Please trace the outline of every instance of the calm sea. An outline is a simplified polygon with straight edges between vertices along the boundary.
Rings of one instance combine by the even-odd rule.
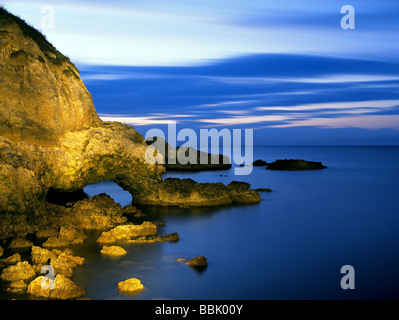
[[[87,295],[94,299],[327,299],[362,299],[399,298],[399,211],[398,201],[399,165],[399,147],[380,146],[310,147],[255,147],[254,159],[274,160],[288,158],[299,158],[322,162],[329,167],[324,170],[299,172],[269,171],[256,166],[250,176],[233,176],[233,170],[195,173],[169,173],[165,176],[188,177],[200,182],[219,182],[228,183],[234,179],[251,183],[253,188],[267,187],[272,189],[273,193],[262,193],[263,201],[257,205],[196,209],[142,207],[142,211],[148,214],[147,219],[165,221],[165,226],[158,228],[161,234],[178,232],[181,238],[179,242],[135,245],[127,247],[127,255],[121,258],[113,259],[101,257],[99,253],[100,247],[94,242],[76,250],[86,256],[86,265],[75,270],[74,281],[85,288]],[[85,191],[91,196],[105,191],[124,206],[130,202],[131,197],[112,183],[104,182],[100,184],[86,187]],[[131,277],[138,277],[146,287],[140,294],[129,297],[117,292],[116,283]],[[180,257],[192,258],[200,255],[208,257],[208,267],[200,273],[175,260]],[[343,290],[339,284],[343,275],[340,271],[343,265],[352,265],[355,271],[355,290]]]

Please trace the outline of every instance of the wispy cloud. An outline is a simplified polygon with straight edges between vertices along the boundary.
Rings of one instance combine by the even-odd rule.
[[[257,101],[255,100],[236,100],[234,101],[226,101],[215,103],[209,104],[205,104],[200,107],[216,107],[225,106],[238,105],[252,103]]]
[[[179,123],[178,119],[183,118],[190,118],[192,115],[184,115],[162,114],[156,114],[150,115],[146,117],[140,117],[128,115],[115,115],[99,114],[100,118],[104,121],[109,121],[113,122],[114,121],[136,126],[149,125],[157,125],[162,124]]]
[[[228,118],[203,119],[197,120],[200,122],[207,123],[211,123],[218,126],[223,125],[234,125],[251,124],[265,122],[278,122],[291,119],[291,118],[286,116],[280,115],[262,115],[258,116],[236,116]]]
[[[372,74],[368,75],[358,74],[332,74],[334,75],[329,75],[313,77],[245,77],[234,77],[212,76],[206,77],[209,81],[213,81],[225,83],[229,84],[244,85],[252,85],[269,84],[281,82],[308,83],[320,84],[337,83],[375,82],[382,81],[394,81],[399,80],[399,76],[395,75],[378,75]]]
[[[133,72],[125,73],[91,73],[87,74],[83,72],[82,75],[82,79],[85,81],[90,81],[115,80],[136,79],[159,79],[169,77],[164,75],[149,73],[131,73]]]
[[[286,124],[272,125],[267,127],[272,128],[304,127],[338,128],[351,128],[374,129],[392,129],[399,130],[399,115],[363,115],[359,116],[344,117],[332,118],[316,118],[306,119],[302,120],[290,121]]]
[[[340,128],[345,127],[356,127],[368,129],[383,128],[395,128],[399,127],[399,123],[395,123],[399,119],[396,116],[391,119],[389,115],[366,115],[398,106],[399,106],[399,100],[375,100],[371,101],[359,101],[318,103],[292,106],[277,106],[259,107],[248,110],[217,110],[217,112],[229,114],[233,116],[223,118],[199,119],[198,121],[202,123],[210,123],[217,126],[226,125],[243,125],[278,122],[278,124],[269,124],[268,127],[286,127],[305,126],[328,127]],[[321,117],[323,115],[329,115],[329,118]],[[376,121],[371,123],[374,118]]]
[[[264,111],[270,111],[274,110],[287,112],[292,111],[298,112],[299,111],[315,111],[329,109],[342,109],[371,108],[375,109],[390,108],[399,105],[399,100],[375,100],[371,101],[357,101],[337,102],[317,103],[292,106],[273,106],[257,107],[253,110]]]

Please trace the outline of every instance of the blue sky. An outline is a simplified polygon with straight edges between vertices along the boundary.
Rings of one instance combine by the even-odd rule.
[[[2,0],[8,9],[24,18],[37,28],[42,29],[41,22],[43,15],[40,10],[46,5],[53,5],[55,15],[55,28],[51,30],[43,30],[49,39],[60,50],[67,53],[74,61],[93,64],[134,65],[183,65],[206,62],[213,59],[222,59],[242,55],[260,53],[293,53],[359,57],[395,58],[399,47],[397,39],[399,3],[395,0],[354,0],[350,1],[290,0],[273,1],[263,0],[162,0],[108,1],[66,0],[40,1]],[[340,10],[344,4],[352,4],[356,11],[356,31],[343,31],[340,26],[341,15]]]
[[[5,7],[44,32],[50,41],[79,67],[84,81],[91,92],[98,112],[104,119],[124,121],[138,127],[141,133],[154,126],[162,127],[168,120],[175,120],[181,128],[251,128],[255,130],[254,139],[257,144],[398,144],[399,140],[399,10],[399,1],[349,0],[345,1],[295,0],[268,1],[264,0],[243,1],[177,0],[107,1],[33,1],[3,1]],[[343,30],[339,24],[343,15],[339,10],[347,3],[355,8],[356,30]],[[54,9],[54,29],[43,29],[41,8],[50,4]]]

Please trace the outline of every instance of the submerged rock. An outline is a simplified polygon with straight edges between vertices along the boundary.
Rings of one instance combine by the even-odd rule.
[[[299,159],[286,159],[284,160],[277,160],[274,162],[269,164],[266,168],[268,170],[286,170],[290,171],[301,170],[315,170],[328,168],[321,163],[322,162],[307,161]]]
[[[256,190],[254,191],[261,192],[272,192],[272,189],[268,188],[258,188],[253,190]]]
[[[124,281],[119,282],[118,285],[118,290],[127,294],[134,294],[140,292],[144,287],[139,279],[135,278],[131,278]]]

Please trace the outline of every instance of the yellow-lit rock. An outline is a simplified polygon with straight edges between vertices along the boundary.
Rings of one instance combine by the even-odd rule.
[[[143,236],[156,235],[157,231],[157,226],[151,222],[146,221],[139,225],[134,225],[132,224],[128,225],[124,225],[118,226],[109,231],[105,232],[98,238],[97,242],[104,244],[113,244],[118,241],[125,240],[129,240],[135,237]]]
[[[111,256],[122,256],[126,254],[126,250],[119,246],[103,246],[102,251],[101,249],[101,254]]]
[[[140,292],[144,287],[139,279],[133,278],[131,278],[124,281],[118,283],[118,290],[127,294],[134,294]]]
[[[18,281],[11,282],[8,288],[7,287],[7,291],[13,293],[22,294],[26,292],[27,288],[27,284],[22,280],[18,280]]]
[[[26,281],[27,281],[35,277],[36,273],[34,269],[27,261],[22,261],[24,262],[18,262],[16,265],[10,266],[3,270],[1,275],[0,277],[2,280],[12,282],[21,280]]]
[[[50,284],[44,276],[40,276],[31,282],[29,284],[27,290],[28,293],[36,297],[65,300],[70,299],[74,299],[82,297],[85,293],[84,289],[78,286],[71,280],[62,275],[58,274],[55,278],[53,283],[54,287],[53,289],[50,288]],[[43,283],[48,286],[42,287]]]
[[[57,257],[54,253],[47,249],[39,247],[40,246],[34,246],[32,247],[31,256],[32,262],[35,264],[47,264],[49,260],[50,259],[54,259]]]

